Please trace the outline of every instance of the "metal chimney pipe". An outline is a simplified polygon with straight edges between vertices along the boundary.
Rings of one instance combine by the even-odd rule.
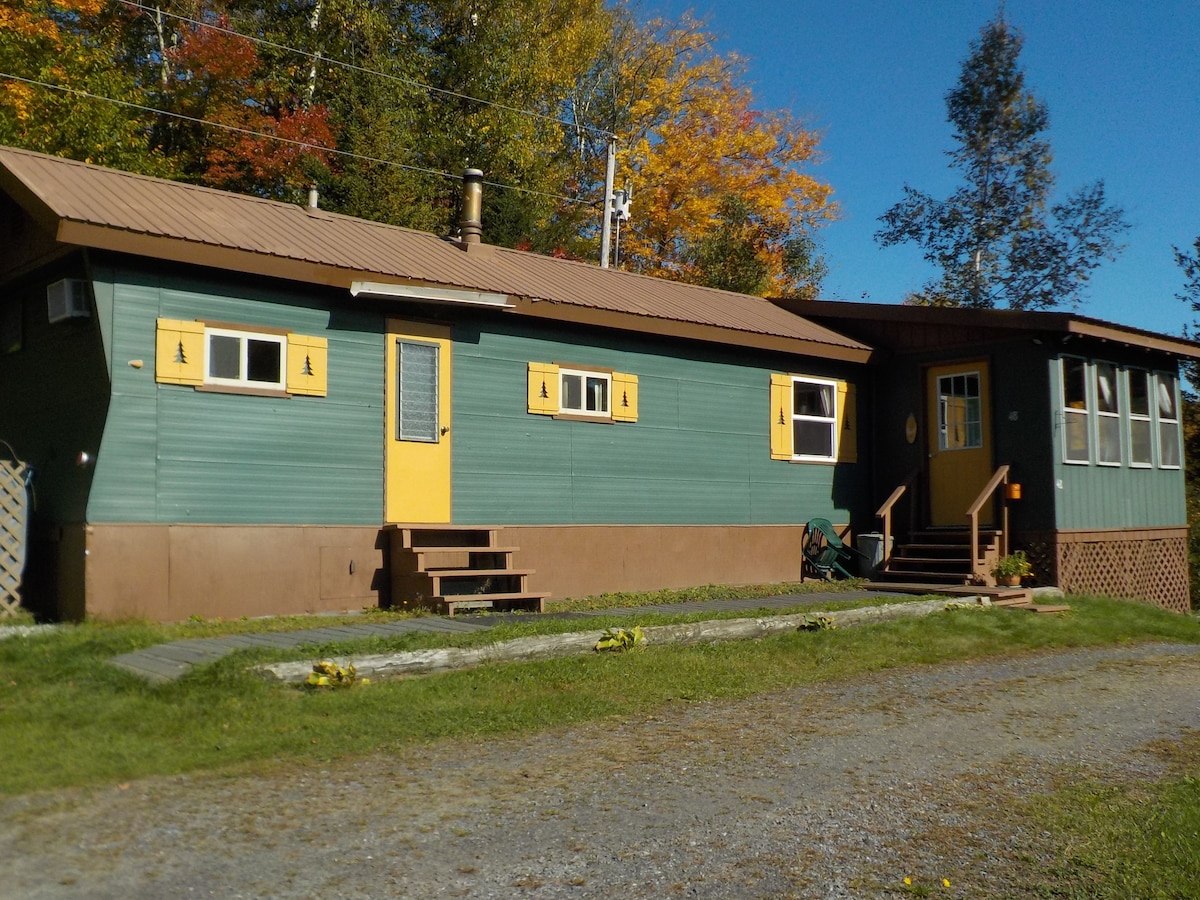
[[[318,208],[319,202],[319,195],[317,186],[315,184],[310,186],[308,194],[308,207],[312,209]]]
[[[460,241],[464,244],[481,244],[482,226],[482,187],[483,171],[468,167],[463,174],[463,186],[462,209],[460,224]]]

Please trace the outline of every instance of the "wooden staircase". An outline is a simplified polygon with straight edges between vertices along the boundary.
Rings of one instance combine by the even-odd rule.
[[[966,528],[933,528],[913,533],[907,543],[895,545],[891,557],[877,575],[878,581],[928,584],[963,585],[981,584],[981,579],[971,558],[971,541],[970,530]],[[990,570],[992,563],[999,558],[1002,532],[998,530],[979,529],[979,554],[984,570]]]
[[[548,593],[530,591],[527,582],[533,570],[512,568],[512,556],[519,548],[498,546],[496,529],[436,526],[432,527],[396,527],[390,531],[391,608],[422,608],[452,616],[459,610],[529,611],[542,612]]]

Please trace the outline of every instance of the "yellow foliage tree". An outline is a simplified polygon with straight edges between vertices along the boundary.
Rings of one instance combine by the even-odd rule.
[[[813,252],[815,230],[837,216],[831,188],[808,171],[818,160],[819,134],[785,113],[756,110],[752,90],[744,84],[745,65],[739,57],[717,55],[702,24],[686,19],[675,25],[631,26],[617,36],[624,41],[613,95],[625,97],[614,112],[615,129],[624,141],[618,155],[619,180],[632,188],[635,214],[620,238],[623,267],[648,274],[756,293],[815,295],[824,268]],[[745,257],[752,264],[739,275],[704,263],[716,256]]]
[[[146,96],[131,74],[115,64],[120,31],[107,15],[105,0],[0,0],[0,70],[11,76],[0,80],[0,143],[46,152],[136,171],[164,174],[168,171],[161,158],[145,151],[146,126],[138,121],[136,111],[113,100],[129,104],[146,102]]]

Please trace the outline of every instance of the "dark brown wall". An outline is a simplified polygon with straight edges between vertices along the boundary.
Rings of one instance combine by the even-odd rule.
[[[534,526],[501,528],[499,543],[520,548],[513,558],[516,567],[536,570],[529,580],[530,589],[551,592],[550,602],[607,592],[641,591],[720,584],[747,584],[799,581],[803,525],[752,526]]]
[[[159,525],[95,525],[87,526],[87,613],[102,618],[132,617],[175,622],[192,616],[232,618],[349,610],[379,605],[380,591],[385,590],[384,556],[378,527]]]

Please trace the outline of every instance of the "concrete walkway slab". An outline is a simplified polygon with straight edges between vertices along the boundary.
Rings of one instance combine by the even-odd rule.
[[[152,682],[166,682],[180,678],[195,666],[211,663],[239,649],[258,647],[288,649],[375,637],[390,637],[414,632],[437,633],[469,633],[488,629],[505,622],[531,618],[531,613],[501,613],[458,617],[426,616],[383,623],[367,623],[283,632],[186,639],[162,644],[114,657],[109,663]],[[690,601],[672,604],[565,613],[545,613],[540,616],[588,619],[598,617],[661,614],[713,613],[792,609],[796,607],[868,599],[890,600],[905,596],[881,591],[840,591],[732,600]]]

